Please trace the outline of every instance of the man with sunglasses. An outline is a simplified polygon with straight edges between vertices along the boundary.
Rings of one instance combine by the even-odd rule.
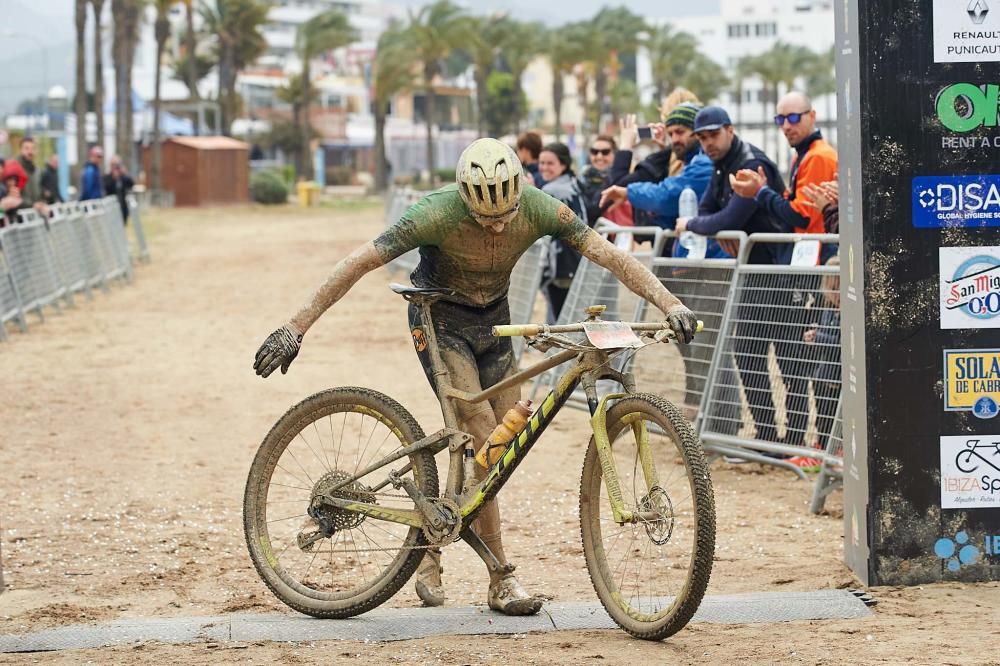
[[[643,264],[590,229],[568,206],[537,188],[526,187],[521,164],[513,148],[489,138],[475,141],[462,154],[456,168],[456,182],[430,194],[411,206],[397,223],[338,262],[326,282],[290,321],[270,334],[256,353],[254,370],[265,378],[280,367],[284,374],[300,350],[304,335],[323,313],[341,299],[361,277],[410,250],[420,249],[420,262],[410,277],[416,287],[446,289],[448,294],[431,306],[438,348],[454,388],[473,393],[494,385],[517,370],[510,338],[492,337],[491,326],[511,323],[507,297],[511,272],[521,255],[541,236],[561,239],[585,257],[613,273],[624,285],[662,311],[680,341],[690,343],[698,323],[695,317]],[[514,576],[502,546],[499,510],[496,498],[485,505],[472,527],[504,568],[490,575],[488,607],[508,615],[537,614],[543,600],[526,592]],[[510,408],[521,398],[519,385],[505,390],[488,404],[456,405],[465,431],[475,436],[478,449]],[[430,549],[417,572],[416,591],[426,605],[438,606],[444,603],[439,550]],[[412,303],[409,309],[409,323],[417,354],[432,387],[437,388],[418,311]],[[477,472],[485,479],[486,470],[477,466]]]
[[[825,233],[822,211],[813,206],[806,192],[837,177],[838,160],[836,152],[822,137],[816,126],[816,113],[808,96],[793,90],[779,100],[774,120],[797,153],[791,167],[788,189],[768,186],[761,170],[745,169],[736,174],[733,190],[742,201],[752,201],[780,225],[782,232]],[[749,401],[762,439],[796,445],[807,445],[809,355],[804,353],[798,333],[806,326],[808,294],[819,290],[818,276],[800,275],[775,276],[769,285],[774,291],[770,304],[775,307],[768,313],[766,307],[755,310],[745,307],[748,327],[754,319],[777,321],[777,326],[761,325],[762,330],[771,330],[777,359],[786,387],[786,409],[788,418],[785,437],[779,440],[773,427],[774,417],[769,395],[757,392],[758,398]],[[763,390],[768,384],[763,367],[757,367],[758,372],[744,375],[744,386]],[[741,344],[747,358],[767,351],[758,343],[748,341]],[[836,244],[824,244],[816,263],[824,263],[837,252]],[[774,246],[781,256],[777,263],[790,264],[793,245]],[[796,456],[791,462],[801,465],[810,465],[809,457]]]
[[[778,220],[786,232],[807,233],[825,233],[822,212],[814,207],[808,199],[799,195],[801,190],[837,179],[838,161],[837,153],[823,138],[816,126],[816,112],[812,107],[810,98],[802,92],[793,91],[786,94],[777,104],[774,122],[781,129],[789,144],[796,152],[791,168],[788,188],[781,192],[769,187],[762,172],[749,170],[738,172],[734,190],[738,196],[755,199],[760,206]],[[829,246],[825,250],[824,260],[834,253],[835,247]]]

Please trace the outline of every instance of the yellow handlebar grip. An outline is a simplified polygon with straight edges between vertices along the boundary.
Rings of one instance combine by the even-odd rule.
[[[500,325],[492,327],[492,334],[497,337],[517,337],[515,336],[531,337],[537,335],[542,331],[540,325]]]

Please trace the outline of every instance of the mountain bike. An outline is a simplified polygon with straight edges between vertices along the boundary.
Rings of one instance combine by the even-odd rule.
[[[499,492],[579,385],[584,389],[591,415],[592,434],[583,464],[579,508],[584,558],[597,596],[613,620],[630,635],[658,641],[685,627],[699,606],[712,572],[715,536],[714,496],[707,463],[693,428],[674,405],[659,396],[637,392],[633,375],[615,370],[610,359],[673,339],[667,324],[601,321],[604,306],[590,306],[585,322],[567,325],[510,325],[493,327],[494,336],[525,336],[528,345],[551,355],[476,395],[458,391],[451,384],[436,345],[430,305],[449,291],[391,285],[394,291],[419,306],[442,405],[445,426],[430,436],[396,400],[376,391],[355,386],[321,391],[290,408],[266,435],[251,466],[244,497],[244,527],[250,556],[263,581],[283,603],[303,613],[322,618],[345,618],[369,611],[392,597],[414,573],[428,547],[442,547],[463,539],[494,572],[504,569],[470,526],[481,507]],[[472,436],[460,430],[456,402],[481,403],[526,380],[575,359],[480,482],[471,471]],[[441,493],[434,455],[449,450],[448,475]],[[597,380],[614,380],[623,391],[598,396]]]

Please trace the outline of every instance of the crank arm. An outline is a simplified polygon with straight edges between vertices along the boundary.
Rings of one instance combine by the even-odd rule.
[[[351,511],[375,518],[414,527],[422,528],[424,524],[424,517],[416,510],[387,507],[363,502],[356,502],[323,494],[319,499],[324,504],[337,508]]]
[[[446,524],[445,519],[437,509],[420,490],[412,479],[408,478],[399,478],[398,472],[392,471],[389,476],[390,480],[396,488],[401,487],[413,501],[419,513],[424,519],[426,523],[438,529],[444,528]]]

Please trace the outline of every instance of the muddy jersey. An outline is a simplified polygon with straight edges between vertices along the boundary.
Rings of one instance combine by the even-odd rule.
[[[398,222],[374,240],[374,244],[383,261],[387,262],[415,248],[420,248],[420,262],[410,278],[415,286],[454,289],[457,295],[449,300],[468,305],[483,306],[495,303],[507,295],[511,272],[521,255],[538,239],[547,236],[564,240],[580,251],[590,229],[565,204],[535,188],[525,188],[521,195],[519,212],[500,234],[495,235],[486,230],[471,217],[458,192],[457,185],[453,184],[425,196],[406,211]]]

